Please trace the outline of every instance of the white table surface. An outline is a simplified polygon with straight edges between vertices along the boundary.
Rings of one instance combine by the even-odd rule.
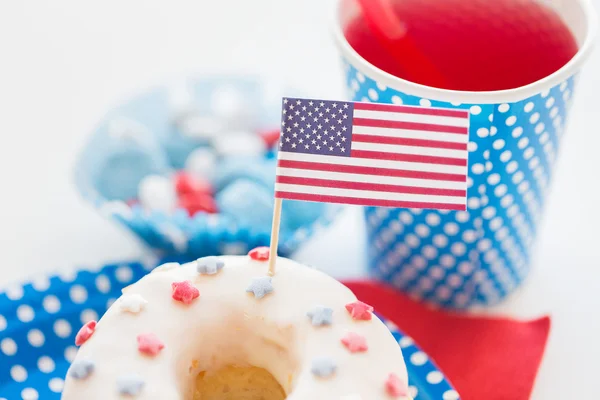
[[[260,71],[319,97],[341,96],[343,85],[336,52],[329,36],[327,14],[321,5],[331,0],[174,1],[74,0],[0,2],[0,234],[0,286],[57,269],[142,257],[147,251],[129,233],[102,218],[79,198],[70,181],[72,163],[86,136],[106,110],[128,95],[158,81],[166,81],[180,74],[223,70]],[[600,263],[596,249],[599,236],[598,186],[600,135],[598,128],[600,77],[600,54],[595,52],[581,80],[567,138],[561,155],[551,197],[538,242],[534,270],[523,288],[500,306],[488,312],[530,319],[550,312],[553,322],[549,345],[534,389],[534,399],[600,399],[598,380],[600,353]],[[362,222],[357,209],[350,209],[338,223],[302,249],[297,257],[340,277],[359,276],[364,265]]]

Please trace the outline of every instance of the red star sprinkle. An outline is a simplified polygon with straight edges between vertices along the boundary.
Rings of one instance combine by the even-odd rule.
[[[258,247],[252,250],[248,253],[251,259],[258,261],[268,261],[270,256],[270,251],[269,247],[264,246],[262,247]]]
[[[372,318],[373,307],[367,304],[360,301],[355,301],[357,302],[350,303],[345,306],[348,312],[349,312],[353,319],[358,320],[371,320]]]
[[[368,347],[367,342],[365,337],[355,333],[348,333],[345,337],[340,340],[344,345],[351,353],[362,352],[367,351]]]
[[[391,373],[385,383],[385,386],[387,394],[394,397],[404,396],[408,396],[408,387],[407,383],[402,380],[395,374]]]
[[[165,346],[155,334],[142,334],[137,337],[138,346],[138,350],[142,353],[147,355],[154,356],[158,354]]]
[[[185,304],[191,304],[193,300],[200,296],[199,290],[195,287],[188,281],[184,281],[182,282],[176,282],[172,283],[172,298],[177,301],[183,302]]]
[[[80,346],[86,342],[94,333],[96,328],[97,322],[95,321],[91,321],[87,323],[79,330],[79,331],[76,336],[75,341],[76,346]]]

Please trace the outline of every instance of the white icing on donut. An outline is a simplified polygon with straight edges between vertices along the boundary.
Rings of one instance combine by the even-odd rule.
[[[375,316],[369,321],[353,319],[345,306],[358,300],[350,290],[329,276],[285,258],[277,258],[276,274],[272,278],[273,291],[260,299],[247,290],[254,278],[266,276],[267,263],[244,257],[219,257],[226,265],[215,275],[199,274],[196,261],[176,268],[171,265],[156,270],[125,290],[125,295],[111,307],[98,323],[94,333],[80,349],[75,359],[94,362],[93,372],[84,379],[75,379],[68,373],[62,400],[105,400],[126,398],[119,394],[117,383],[131,376],[143,378],[144,386],[135,399],[188,400],[192,398],[196,376],[200,371],[217,369],[228,365],[253,366],[263,368],[272,374],[288,394],[287,400],[340,399],[349,395],[366,400],[394,398],[386,394],[385,381],[392,372],[407,383],[407,374],[401,350],[386,326]],[[190,281],[201,293],[189,305],[172,299],[172,282]],[[165,346],[158,354],[151,356],[139,352],[136,337],[149,334],[155,335]],[[366,338],[368,346],[366,351],[351,351],[342,342],[351,332]],[[313,373],[314,363],[326,358],[335,364],[335,372],[328,377],[318,377]],[[139,313],[124,312],[121,302],[131,302],[131,298],[146,300]],[[321,323],[313,325],[313,316],[323,312],[323,308],[333,309],[330,324],[321,322],[328,319],[327,313],[317,318]],[[409,397],[396,397],[403,400]]]

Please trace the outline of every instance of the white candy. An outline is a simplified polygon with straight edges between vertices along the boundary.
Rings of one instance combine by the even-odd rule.
[[[195,178],[203,180],[211,180],[216,171],[217,157],[214,151],[208,148],[203,148],[201,147],[190,153],[185,162],[185,170]]]
[[[179,117],[176,123],[183,135],[194,139],[203,140],[209,140],[213,138],[223,131],[224,129],[223,123],[219,120],[215,118],[207,116],[197,112],[189,112]]]
[[[158,175],[149,175],[142,179],[138,187],[138,197],[141,204],[144,208],[151,210],[156,210],[166,212],[170,212],[174,210],[177,202],[177,198],[174,186],[172,180],[166,177]]]
[[[236,128],[252,125],[256,117],[256,104],[253,104],[250,100],[245,98],[243,93],[231,86],[222,86],[213,93],[211,101],[211,106],[214,113],[218,118],[226,122],[229,127]]]
[[[169,95],[169,105],[172,120],[184,135],[195,139],[206,140],[210,139],[219,133],[223,130],[223,125],[218,118],[209,116],[199,110],[190,87],[184,82],[170,88]]]
[[[212,144],[219,156],[225,157],[232,156],[261,156],[266,150],[266,146],[261,137],[251,132],[239,131],[241,132],[234,132],[222,135],[216,138],[212,143]]]

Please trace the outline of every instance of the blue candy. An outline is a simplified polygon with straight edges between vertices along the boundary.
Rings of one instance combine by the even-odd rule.
[[[108,200],[128,200],[136,197],[139,182],[147,175],[156,174],[160,175],[167,174],[170,169],[164,153],[152,135],[134,120],[128,120],[118,117],[109,121],[101,127],[82,156],[80,167],[83,173],[89,173],[93,186],[99,194]]]
[[[273,193],[254,181],[246,179],[238,179],[226,187],[216,195],[216,199],[219,211],[224,214],[230,216],[233,220],[242,225],[248,225],[260,231],[268,231],[270,225],[272,221],[273,203]]]
[[[174,168],[180,169],[184,168],[188,156],[196,149],[200,147],[207,147],[209,144],[209,140],[196,137],[191,137],[186,135],[178,125],[174,124],[167,130],[166,135],[161,137],[162,146],[163,146],[168,156],[169,161]]]
[[[275,170],[276,160],[268,160],[263,158],[251,157],[232,157],[223,159],[221,164],[218,167],[213,180],[213,185],[216,191],[220,191],[232,183],[238,180],[243,179],[251,181],[271,192],[274,190]]]

